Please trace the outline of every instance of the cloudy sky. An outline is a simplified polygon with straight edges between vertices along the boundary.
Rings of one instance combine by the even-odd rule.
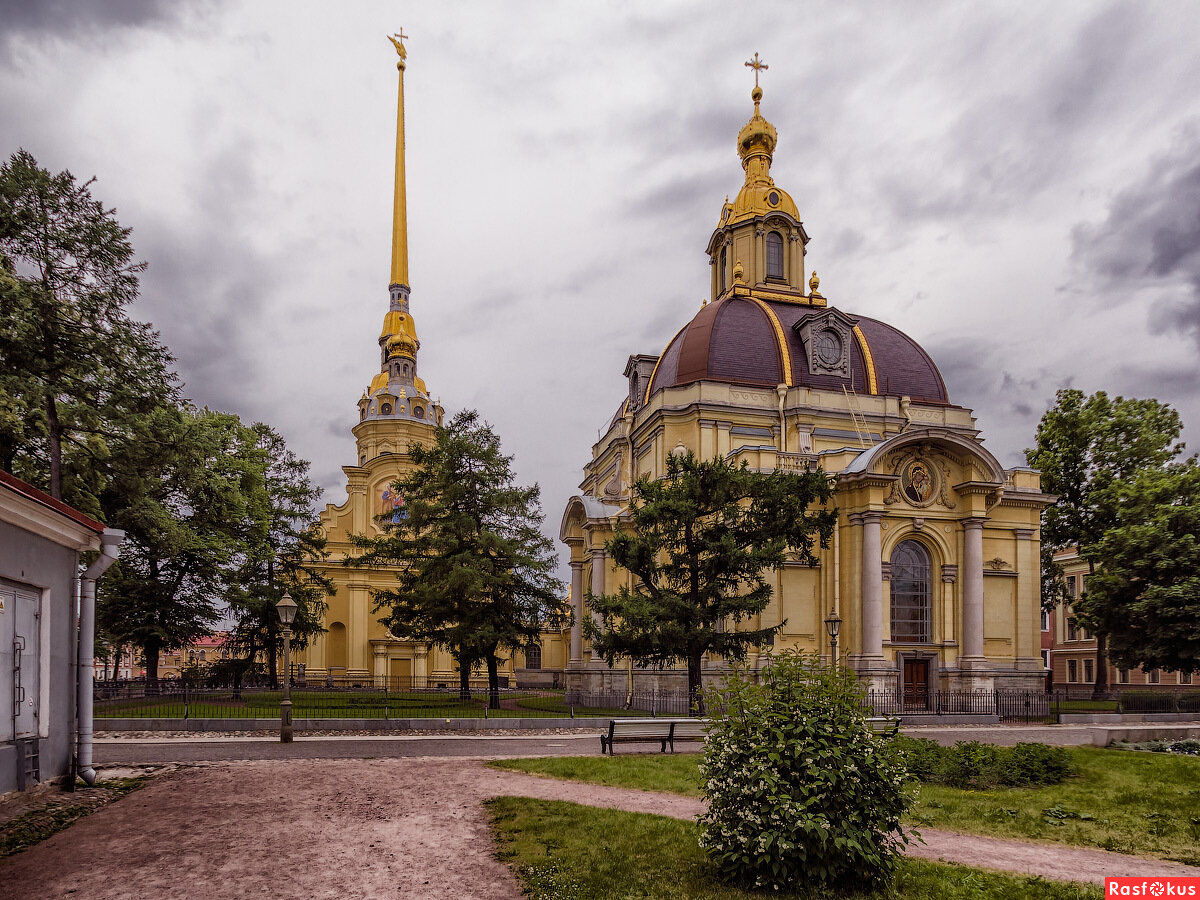
[[[420,372],[449,412],[474,406],[498,429],[523,481],[540,481],[551,535],[598,433],[626,392],[621,372],[630,352],[657,354],[708,293],[705,247],[724,198],[742,184],[734,137],[751,112],[749,57],[765,59],[763,112],[780,131],[772,175],[794,196],[812,239],[808,260],[835,306],[888,321],[923,343],[942,369],[953,401],[974,409],[989,447],[1009,466],[1021,462],[1040,415],[1061,385],[1163,399],[1181,409],[1193,448],[1200,443],[1200,7],[1193,2],[917,3],[622,3],[186,2],[172,0],[0,0],[0,153],[26,148],[46,167],[97,179],[93,193],[115,208],[149,267],[134,314],[161,329],[193,401],[273,423],[306,459],[331,503],[344,500],[342,465],[353,463],[355,403],[378,366],[377,334],[387,305],[396,77],[389,33],[402,26],[410,38],[406,81],[412,305],[421,337]]]

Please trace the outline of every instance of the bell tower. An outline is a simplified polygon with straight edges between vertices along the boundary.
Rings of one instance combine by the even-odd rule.
[[[756,54],[746,65],[755,71],[755,85],[751,93],[754,109],[752,116],[737,135],[737,149],[745,174],[743,185],[732,202],[727,199],[722,207],[717,228],[710,239],[707,250],[711,267],[711,299],[715,301],[729,294],[750,295],[765,299],[784,299],[823,305],[823,299],[805,293],[805,253],[809,239],[790,193],[775,185],[770,169],[778,139],[776,128],[761,115],[760,104],[764,93],[758,79],[768,67]]]

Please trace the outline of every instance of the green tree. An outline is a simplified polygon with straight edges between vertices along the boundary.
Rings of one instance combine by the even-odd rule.
[[[21,149],[0,168],[0,369],[0,462],[9,470],[47,488],[51,495],[96,513],[95,494],[99,487],[91,462],[96,457],[105,458],[109,441],[119,438],[128,422],[160,404],[176,402],[178,390],[169,355],[149,326],[129,319],[126,309],[138,294],[138,274],[145,264],[134,260],[128,230],[91,193],[91,181],[80,184],[68,170],[55,175],[40,167],[30,154]],[[76,453],[75,472],[71,472],[71,452]]]
[[[162,407],[147,416],[138,435],[114,447],[111,474],[101,498],[107,522],[127,532],[119,561],[100,583],[99,628],[120,641],[140,647],[145,663],[148,686],[153,691],[157,685],[159,654],[165,650],[182,648],[210,630],[220,617],[233,566],[244,546],[242,528],[247,516],[246,484],[258,461],[246,455],[241,425],[236,416],[208,411]]]
[[[632,586],[622,585],[616,593],[588,598],[592,609],[601,615],[602,625],[584,621],[594,649],[611,664],[620,655],[642,664],[666,664],[681,660],[687,663],[690,695],[697,697],[701,687],[701,659],[706,652],[741,662],[750,647],[767,644],[784,623],[760,629],[743,625],[766,608],[773,591],[764,574],[780,566],[789,556],[802,564],[816,565],[815,544],[828,545],[837,511],[826,508],[834,493],[823,471],[760,474],[719,459],[701,463],[690,452],[682,456],[668,455],[666,478],[655,480],[641,478],[633,485],[629,528],[620,530],[606,546],[616,564],[633,574]]]
[[[1183,426],[1176,410],[1154,399],[1110,398],[1103,390],[1087,397],[1077,389],[1058,390],[1055,405],[1044,414],[1038,427],[1036,448],[1025,450],[1028,463],[1042,472],[1042,489],[1060,498],[1042,512],[1043,582],[1049,580],[1058,600],[1063,596],[1053,567],[1052,552],[1074,546],[1089,566],[1089,589],[1104,558],[1098,549],[1107,532],[1118,523],[1118,494],[1113,485],[1130,481],[1144,470],[1161,468],[1182,451],[1183,445],[1177,442]],[[1080,621],[1097,636],[1095,695],[1108,691],[1107,643],[1114,632],[1086,612],[1086,602],[1077,606]]]
[[[242,430],[243,454],[254,463],[245,476],[243,488],[247,496],[246,518],[241,536],[243,546],[231,575],[226,599],[237,620],[228,647],[242,656],[243,669],[252,665],[259,651],[266,651],[270,681],[277,683],[276,660],[282,652],[282,640],[276,605],[286,591],[297,604],[297,614],[291,628],[294,648],[304,648],[323,628],[321,623],[333,585],[315,566],[325,558],[325,539],[314,511],[321,492],[308,478],[309,463],[293,454],[282,437],[267,424],[257,423]]]
[[[510,456],[503,455],[498,435],[471,410],[458,413],[447,426],[436,428],[433,446],[411,445],[409,450],[414,467],[409,475],[393,486],[404,502],[397,512],[380,516],[381,537],[355,536],[361,554],[350,565],[397,568],[397,587],[375,594],[376,609],[388,611],[383,621],[397,637],[444,647],[459,665],[461,695],[470,697],[469,672],[479,662],[486,664],[492,703],[498,703],[500,653],[522,650],[547,630],[570,620],[562,583],[553,574],[555,559],[552,542],[541,533],[540,488],[516,485]]]
[[[1094,556],[1102,561],[1077,609],[1109,637],[1108,652],[1114,662],[1123,668],[1163,669],[1188,673],[1200,670],[1200,469],[1193,458],[1158,469],[1142,470],[1127,481],[1115,482],[1106,488],[1104,500],[1115,512],[1114,521],[1094,546]]]

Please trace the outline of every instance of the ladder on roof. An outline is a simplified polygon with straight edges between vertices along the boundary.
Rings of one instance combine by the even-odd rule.
[[[842,389],[847,401],[850,414],[861,445],[865,449],[872,445],[863,413],[856,393],[852,387],[848,389],[844,384]]]

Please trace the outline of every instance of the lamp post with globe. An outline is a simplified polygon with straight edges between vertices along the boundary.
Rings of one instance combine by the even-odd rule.
[[[284,647],[283,697],[280,707],[281,726],[280,741],[286,743],[293,742],[292,704],[290,697],[290,651],[291,625],[295,618],[298,606],[286,592],[276,606],[281,623]]]
[[[842,621],[835,610],[823,621],[830,639],[831,653],[831,665],[835,667],[838,665],[837,649],[838,637]]]

